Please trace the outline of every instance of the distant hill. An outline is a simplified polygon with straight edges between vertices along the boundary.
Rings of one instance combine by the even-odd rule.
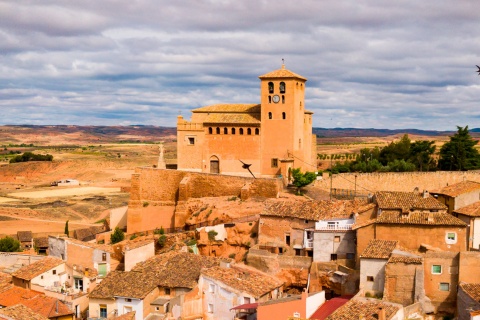
[[[365,129],[353,128],[313,128],[313,133],[317,135],[317,138],[326,137],[324,138],[341,137],[384,137],[399,134],[408,134],[424,136],[448,136],[452,135],[457,131],[437,131],[431,130],[409,129],[398,129],[394,130],[386,129],[377,129],[369,128]],[[472,136],[476,137],[480,136],[480,128],[475,128],[469,130]]]

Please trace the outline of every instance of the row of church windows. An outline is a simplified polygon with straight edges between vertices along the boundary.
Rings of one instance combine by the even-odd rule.
[[[268,114],[268,118],[271,119],[273,118],[272,112],[269,112]],[[286,113],[284,112],[282,112],[282,119],[286,119]]]
[[[248,128],[245,130],[243,129],[245,128],[239,128],[238,130],[240,135],[244,135],[245,131],[246,133],[248,135],[253,135],[251,134],[259,135],[259,128],[255,128],[253,131],[252,128]],[[215,129],[215,134],[221,134],[221,128],[217,127]],[[229,132],[228,128],[224,127],[226,128],[223,128],[223,134],[228,134]],[[211,134],[213,134],[214,128],[210,127],[208,129],[208,133]],[[231,128],[230,133],[234,135],[235,133],[236,135],[236,128]]]
[[[286,93],[286,87],[285,82],[280,82],[279,85],[279,91],[281,94]],[[274,89],[275,86],[273,82],[269,82],[268,85],[268,89],[270,94],[273,94],[275,90]],[[299,85],[298,81],[296,84],[297,90],[299,86]],[[300,88],[303,89],[303,84],[300,84]]]

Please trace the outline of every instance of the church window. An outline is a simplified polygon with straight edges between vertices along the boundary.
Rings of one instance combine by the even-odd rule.
[[[271,96],[268,96],[268,102],[271,103],[272,101],[272,100]]]
[[[280,93],[285,93],[285,84],[284,82],[280,82],[280,87],[279,85],[280,91]]]
[[[269,82],[268,85],[268,89],[270,94],[274,93],[274,86],[273,82]]]
[[[213,131],[212,127],[209,127],[208,129],[210,135],[211,133],[212,135]]]
[[[285,102],[285,97],[286,96],[282,95],[282,104],[286,103]]]
[[[272,114],[270,111],[268,114],[268,118],[271,119],[272,119]]]
[[[277,168],[278,166],[278,159],[276,158],[272,158],[271,161],[271,167],[273,168]]]
[[[259,135],[259,129],[257,128],[255,128],[255,135]]]
[[[251,129],[252,128],[247,128],[247,134],[250,135],[252,134]]]
[[[188,144],[190,145],[194,145],[195,143],[195,138],[193,137],[188,137]]]
[[[224,134],[228,134],[228,129],[226,128],[224,128]]]
[[[231,129],[231,134],[235,135],[234,134],[236,133],[236,129],[234,128]]]
[[[286,113],[284,112],[282,112],[282,119],[286,119]]]
[[[218,126],[216,129],[216,134],[220,134],[220,129]]]
[[[300,104],[300,109],[302,107],[302,103],[301,100],[299,106]]]
[[[239,134],[242,135],[244,134],[243,128],[240,128],[239,130]]]

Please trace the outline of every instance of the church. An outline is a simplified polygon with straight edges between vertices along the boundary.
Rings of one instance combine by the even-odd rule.
[[[289,70],[282,64],[281,68],[260,76],[260,104],[217,104],[203,107],[192,110],[191,122],[179,115],[177,121],[177,170],[240,176],[269,177],[282,177],[286,184],[290,179],[289,168],[301,168],[302,172],[309,171],[316,171],[316,137],[312,133],[312,112],[305,109],[305,86],[307,79]]]

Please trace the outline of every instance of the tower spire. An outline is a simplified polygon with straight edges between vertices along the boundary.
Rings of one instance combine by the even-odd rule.
[[[282,70],[285,69],[285,62],[283,58],[282,59]]]

